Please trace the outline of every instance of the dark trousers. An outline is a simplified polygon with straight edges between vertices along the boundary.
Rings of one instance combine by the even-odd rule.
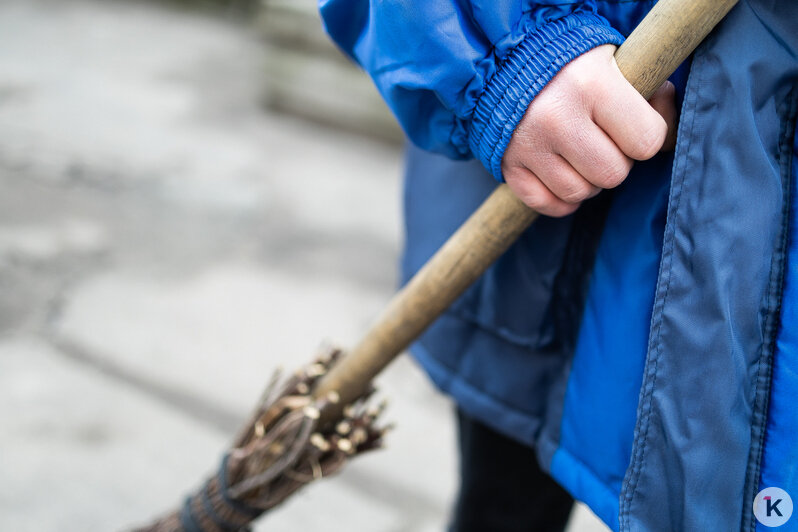
[[[547,532],[562,531],[567,523],[573,500],[570,495],[539,467],[533,449],[507,438],[475,420],[458,411],[461,485],[454,511],[450,532]]]

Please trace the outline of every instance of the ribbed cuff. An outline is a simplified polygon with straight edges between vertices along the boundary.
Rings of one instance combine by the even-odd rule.
[[[512,134],[531,101],[556,74],[569,62],[586,51],[604,44],[620,45],[624,40],[623,36],[611,27],[606,19],[597,15],[586,13],[575,13],[537,28],[536,32],[527,36],[517,47],[510,52],[489,81],[475,108],[469,131],[469,144],[473,153],[498,181],[502,182],[501,161]]]

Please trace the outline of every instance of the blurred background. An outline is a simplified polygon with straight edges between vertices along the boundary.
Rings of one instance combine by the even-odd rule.
[[[0,5],[0,513],[0,531],[119,531],[171,508],[209,473],[276,366],[292,369],[309,360],[323,340],[349,346],[394,292],[401,237],[400,204],[401,134],[366,77],[344,59],[324,37],[313,0],[176,0],[169,2],[122,0],[1,0]],[[386,418],[398,422],[385,451],[363,456],[336,478],[317,483],[268,516],[255,530],[414,532],[443,531],[456,484],[455,436],[449,402],[433,390],[411,359],[403,357],[380,380],[380,391],[392,400]],[[573,517],[571,530],[604,530],[582,507]]]

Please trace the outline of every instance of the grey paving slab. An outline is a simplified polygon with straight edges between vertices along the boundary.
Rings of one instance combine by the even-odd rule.
[[[198,482],[223,447],[228,435],[196,422],[176,410],[152,400],[135,388],[108,380],[39,341],[9,339],[0,343],[0,416],[4,421],[4,429],[0,435],[0,478],[0,529],[24,532],[117,530],[141,523],[179,501],[180,494]],[[386,531],[403,529],[407,520],[399,508],[369,496],[334,477],[309,487],[288,504],[263,519],[258,530],[363,530]]]
[[[383,299],[331,279],[294,276],[278,271],[270,271],[243,264],[209,265],[206,271],[180,279],[164,280],[114,272],[94,276],[71,290],[53,329],[57,337],[89,355],[102,358],[163,386],[184,390],[228,408],[246,411],[256,400],[273,370],[281,366],[289,371],[310,360],[322,340],[333,337],[351,340],[362,326],[380,307]]]
[[[4,421],[0,435],[0,529],[19,531],[61,531],[113,530],[137,521],[168,504],[175,491],[201,478],[208,457],[214,456],[225,442],[225,436],[118,383],[100,378],[95,372],[68,360],[40,340],[6,339],[0,343],[0,418]]]

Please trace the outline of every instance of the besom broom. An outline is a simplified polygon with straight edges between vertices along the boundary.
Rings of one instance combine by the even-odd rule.
[[[500,185],[395,297],[372,327],[348,354],[327,348],[317,359],[282,381],[276,373],[255,410],[222,460],[217,473],[185,500],[179,508],[139,531],[179,531],[194,532],[239,531],[310,481],[330,475],[341,468],[349,458],[380,446],[386,429],[377,424],[382,408],[368,405],[374,377],[419,336],[454,301],[528,228],[538,215],[519,200],[506,185]],[[615,54],[617,64],[626,78],[647,99],[689,55],[738,0],[660,0]]]

